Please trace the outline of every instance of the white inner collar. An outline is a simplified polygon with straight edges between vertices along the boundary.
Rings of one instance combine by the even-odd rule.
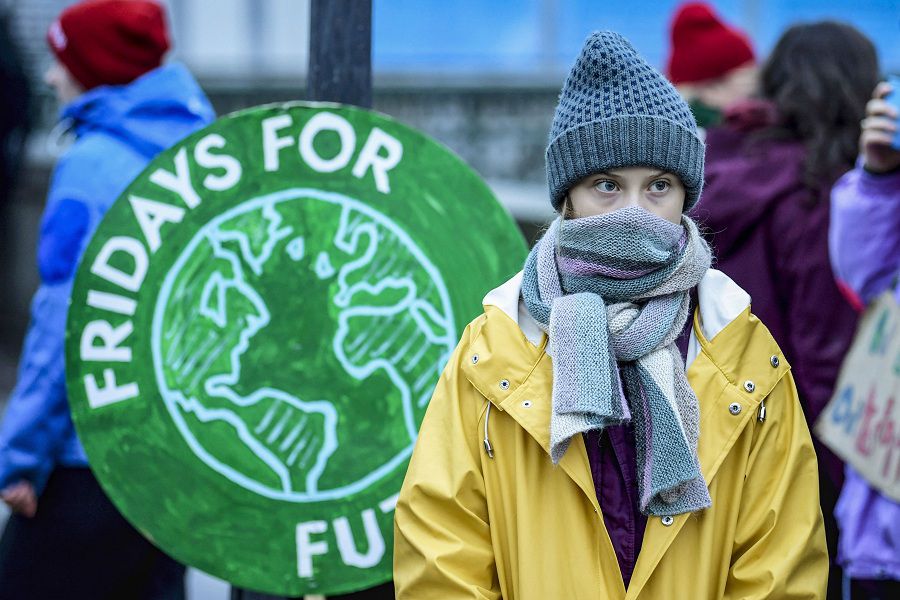
[[[726,275],[719,270],[709,269],[698,285],[698,300],[700,312],[700,325],[704,336],[710,341],[750,305],[750,296]],[[519,326],[526,338],[534,345],[539,345],[543,337],[542,331],[521,300],[521,289],[523,273],[520,272],[507,282],[487,294],[483,301],[484,306],[494,306],[500,309]],[[700,346],[692,330],[685,367],[690,365],[700,352]]]

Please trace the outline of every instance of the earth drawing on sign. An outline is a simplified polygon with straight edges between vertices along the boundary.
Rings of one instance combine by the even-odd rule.
[[[384,215],[349,197],[311,189],[294,189],[246,201],[209,222],[190,241],[166,276],[154,311],[151,342],[156,376],[165,404],[187,445],[203,463],[247,490],[271,498],[299,502],[333,500],[359,492],[389,474],[409,456],[433,386],[457,341],[448,292],[438,271],[408,235]],[[384,450],[366,455],[354,451],[355,439]],[[369,404],[361,410],[359,397]]]

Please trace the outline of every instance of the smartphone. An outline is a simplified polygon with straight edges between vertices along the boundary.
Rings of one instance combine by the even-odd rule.
[[[886,78],[892,89],[884,99],[897,109],[898,113],[900,113],[900,75],[891,75]],[[898,131],[893,138],[892,147],[897,150],[900,150],[900,131]]]

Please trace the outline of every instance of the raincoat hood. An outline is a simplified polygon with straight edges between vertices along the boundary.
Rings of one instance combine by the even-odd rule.
[[[149,158],[169,147],[176,141],[213,120],[215,115],[203,92],[189,71],[181,63],[171,63],[153,70],[124,86],[103,86],[90,90],[63,107],[60,117],[71,121],[78,138],[89,132],[102,132],[119,139]]]

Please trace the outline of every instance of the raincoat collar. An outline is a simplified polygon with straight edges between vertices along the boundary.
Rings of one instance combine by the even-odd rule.
[[[473,355],[464,370],[468,379],[499,410],[509,412],[549,454],[550,391],[552,387],[552,363],[545,350],[547,338],[520,300],[522,274],[520,273],[506,283],[488,294],[484,300],[486,318],[472,344]],[[691,365],[702,356],[716,364],[717,370],[724,375],[723,382],[737,386],[743,350],[753,332],[740,324],[749,322],[750,296],[720,271],[711,269],[698,286],[699,306],[695,312],[686,365],[689,380],[696,390],[697,384],[691,377]],[[729,329],[733,330],[731,338],[726,344],[717,343],[719,336]],[[568,452],[566,456],[586,454],[577,450]],[[590,483],[589,471],[585,456],[584,465]],[[527,409],[522,410],[524,400],[528,400]],[[777,347],[765,332],[776,352]],[[581,440],[572,440],[577,447]],[[752,322],[760,323],[752,316]]]
[[[698,285],[699,308],[701,329],[706,339],[712,339],[740,314],[750,306],[750,296],[726,275],[718,270],[710,269]],[[544,334],[521,300],[521,289],[523,272],[520,272],[504,284],[488,293],[482,302],[486,310],[490,307],[497,308],[519,326],[523,334],[531,344],[538,346],[543,343]],[[696,353],[688,352],[688,366],[696,357]],[[690,348],[694,348],[696,341],[696,334],[692,332]]]

